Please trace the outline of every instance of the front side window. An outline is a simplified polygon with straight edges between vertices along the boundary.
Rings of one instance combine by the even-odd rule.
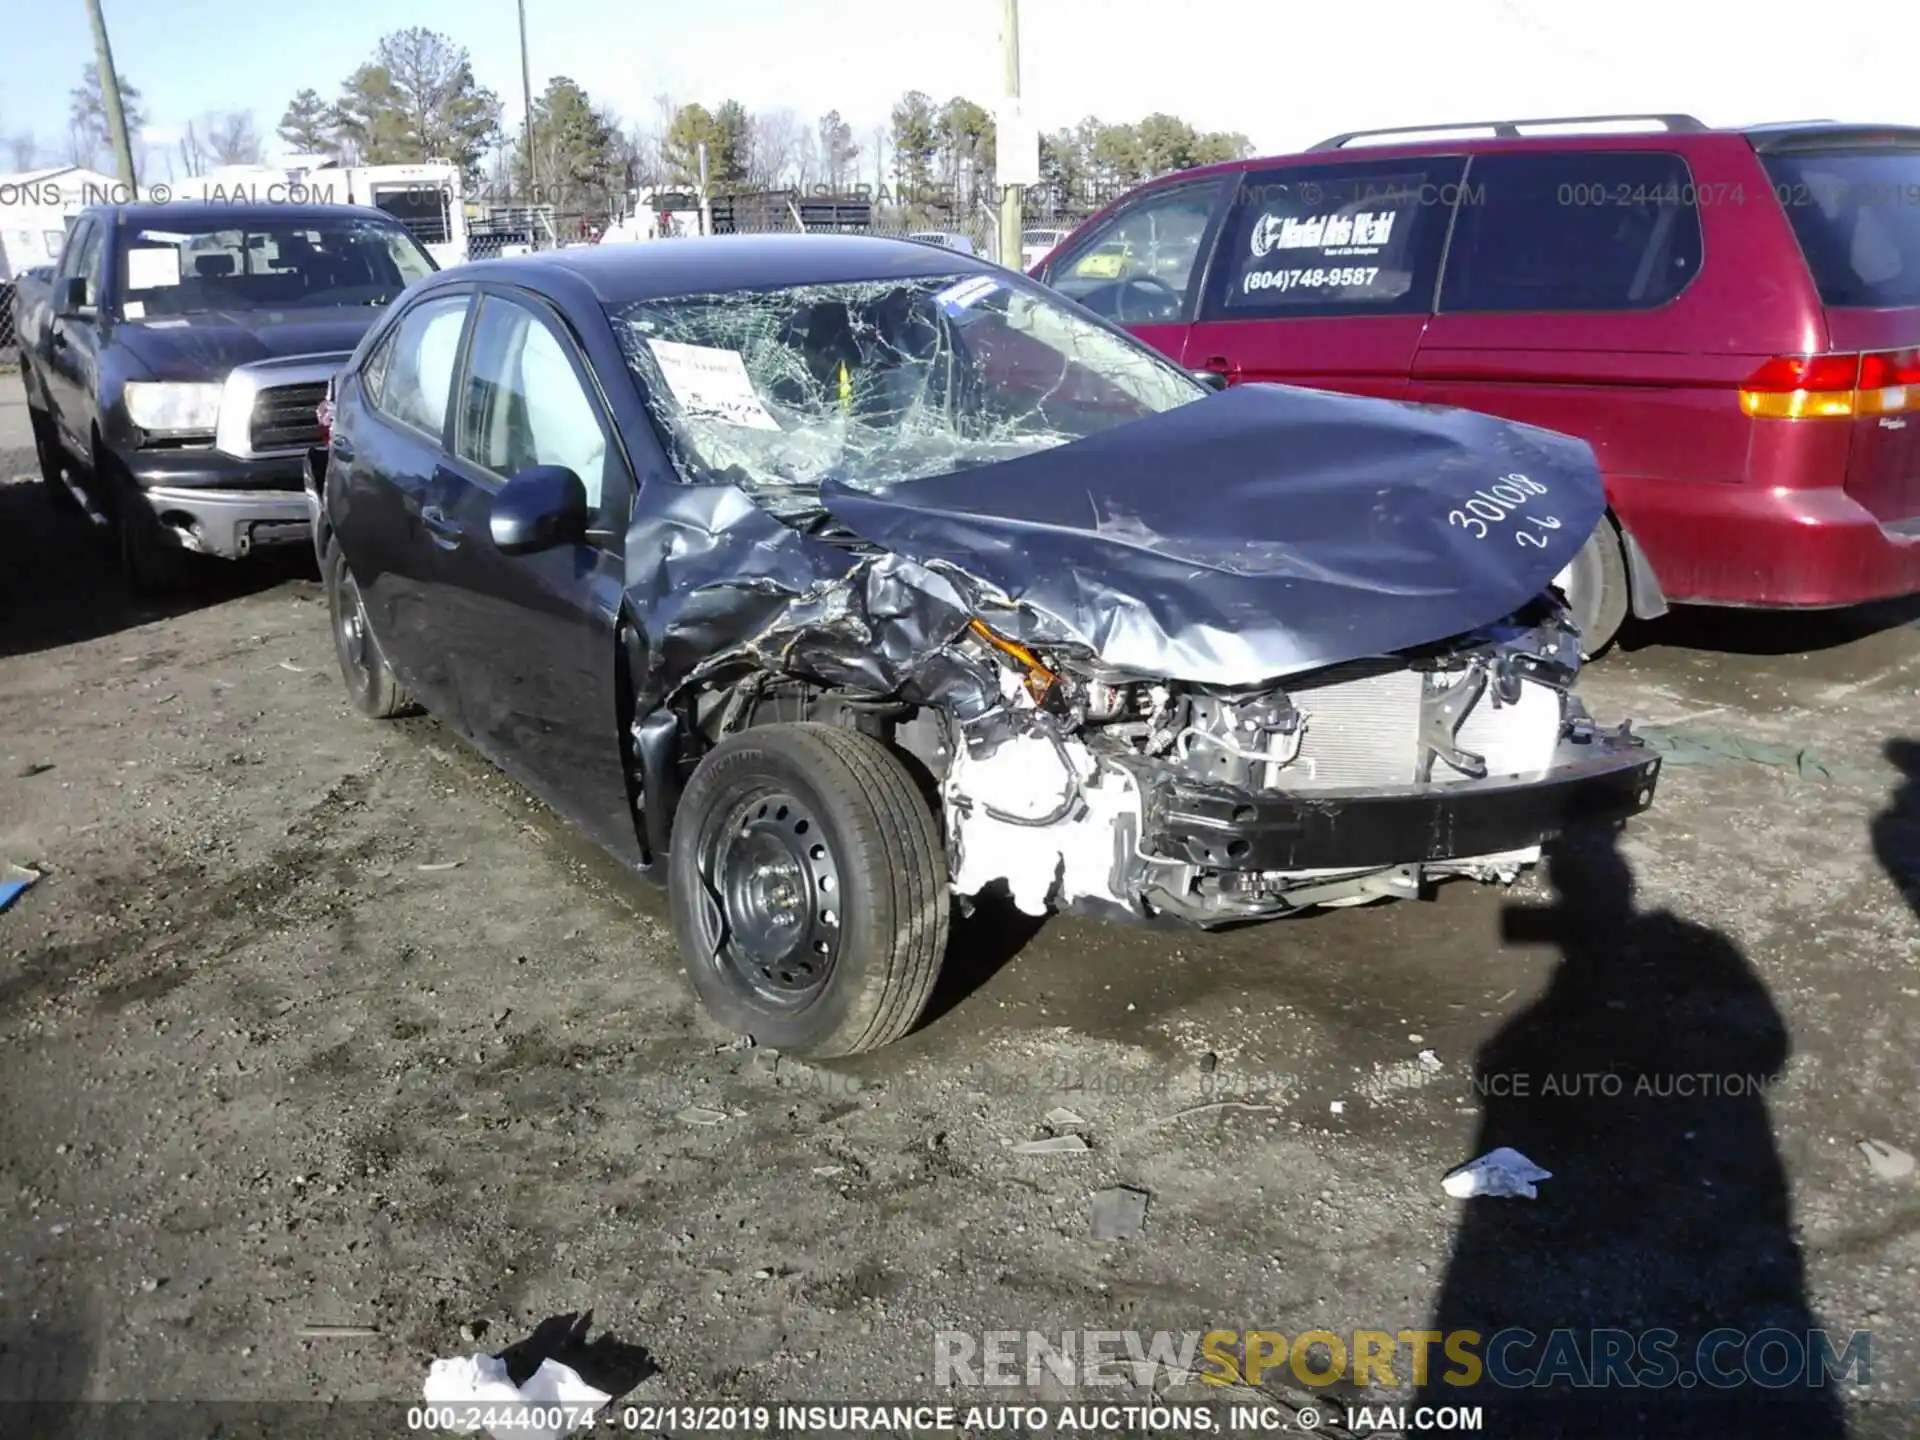
[[[608,454],[607,442],[595,407],[555,331],[524,306],[492,296],[483,299],[473,336],[457,454],[503,479],[535,466],[559,466],[571,470],[583,482],[590,508],[599,509]]]
[[[1655,308],[1677,297],[1701,267],[1702,235],[1695,191],[1688,168],[1679,155],[1646,151],[1480,155],[1472,160],[1447,259],[1439,308],[1446,312],[1628,311]]]
[[[1184,187],[1147,197],[1115,215],[1048,267],[1048,281],[1054,288],[1099,315],[1124,325],[1177,321],[1184,312],[1190,288],[1196,277],[1200,252],[1222,186],[1217,182]]]
[[[1144,345],[1086,318],[1037,285],[987,272],[711,294],[619,306],[611,316],[623,350],[686,479],[736,482],[774,508],[808,509],[825,478],[873,491],[1050,449],[1206,397],[1207,390]]]
[[[1247,174],[1222,237],[1205,314],[1212,319],[1423,313],[1431,306],[1441,241],[1459,193],[1460,160],[1445,158],[1275,169]]]
[[[438,438],[443,434],[459,345],[469,303],[467,295],[457,295],[426,300],[402,316],[372,366],[376,404],[388,417]]]
[[[218,311],[386,305],[413,282],[434,272],[432,261],[400,225],[348,216],[234,226],[164,223],[124,227],[120,301],[127,319]]]
[[[97,307],[101,300],[101,281],[103,277],[104,228],[97,223],[89,222],[65,255],[59,274],[61,279],[81,278],[85,281],[86,294],[84,304]]]

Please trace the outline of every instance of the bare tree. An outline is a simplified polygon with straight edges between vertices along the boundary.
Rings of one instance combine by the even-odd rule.
[[[219,165],[258,165],[265,161],[264,143],[256,128],[251,111],[230,111],[208,117],[205,146],[212,159]]]
[[[872,162],[873,188],[876,195],[886,188],[887,165],[891,151],[891,127],[889,122],[883,121],[874,126],[869,138],[870,156]]]
[[[32,130],[23,130],[8,136],[4,144],[10,158],[12,170],[27,171],[35,168],[40,148]]]
[[[190,122],[178,144],[178,156],[183,174],[189,177],[203,176],[210,167],[211,154],[208,147],[196,130],[195,124]],[[168,155],[169,171],[172,166],[172,156]]]
[[[760,188],[778,188],[790,173],[803,135],[808,129],[791,109],[780,109],[753,117],[750,132],[749,182]]]
[[[658,137],[642,122],[634,122],[627,127],[622,138],[622,144],[626,170],[626,182],[629,189],[654,185],[661,171]]]
[[[823,171],[817,139],[812,130],[803,128],[798,138],[793,164],[794,180],[796,186],[803,191],[810,191],[821,182]]]

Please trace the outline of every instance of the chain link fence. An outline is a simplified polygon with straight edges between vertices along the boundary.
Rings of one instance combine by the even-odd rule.
[[[14,300],[15,286],[13,280],[2,280],[0,284],[0,365],[11,365],[18,361],[18,353],[15,329]]]

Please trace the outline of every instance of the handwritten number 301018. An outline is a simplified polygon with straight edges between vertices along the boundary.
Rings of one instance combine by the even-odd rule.
[[[1449,512],[1449,524],[1465,529],[1477,539],[1486,539],[1493,526],[1512,520],[1529,499],[1547,494],[1547,487],[1524,474],[1510,473],[1474,494],[1461,508]],[[1537,529],[1517,527],[1513,533],[1517,543],[1535,548],[1546,548],[1548,541],[1540,532],[1561,529],[1559,518],[1549,515],[1530,514],[1518,517]]]

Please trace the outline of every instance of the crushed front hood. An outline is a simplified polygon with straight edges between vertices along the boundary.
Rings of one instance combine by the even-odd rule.
[[[1081,644],[1114,668],[1200,683],[1239,686],[1436,641],[1497,621],[1539,594],[1578,552],[1604,515],[1605,499],[1596,463],[1586,442],[1472,412],[1266,385],[1246,385],[1049,451],[872,493],[829,481],[820,492],[827,514],[858,537],[953,577],[968,590],[1021,608],[982,613],[995,628],[1025,643]]]

